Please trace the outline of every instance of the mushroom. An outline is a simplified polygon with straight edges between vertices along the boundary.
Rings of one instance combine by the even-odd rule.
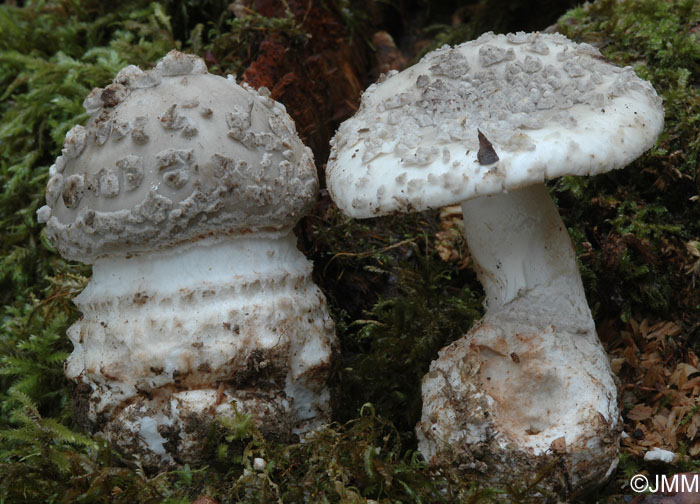
[[[311,151],[302,144],[284,106],[271,99],[267,90],[237,85],[234,78],[211,75],[200,58],[172,50],[149,72],[130,65],[120,71],[108,87],[93,90],[83,102],[91,121],[68,132],[61,154],[51,168],[46,194],[47,204],[38,211],[39,220],[47,222],[46,233],[63,257],[94,265],[92,279],[74,301],[84,315],[67,332],[75,348],[65,364],[65,373],[75,384],[75,414],[78,421],[148,468],[154,469],[199,458],[209,426],[217,415],[249,414],[264,433],[283,439],[315,429],[330,419],[328,380],[336,339],[324,296],[311,279],[312,265],[297,248],[292,227],[313,206],[319,185]]]
[[[422,382],[423,412],[416,429],[420,451],[432,466],[453,466],[466,475],[501,485],[521,483],[527,475],[547,473],[541,484],[561,494],[597,483],[611,474],[617,463],[620,424],[615,383],[585,297],[571,241],[544,182],[563,175],[592,175],[623,167],[651,147],[663,127],[663,106],[651,85],[636,76],[631,68],[621,68],[605,60],[593,46],[573,43],[560,34],[521,33],[504,35],[489,33],[453,48],[444,45],[401,73],[390,72],[366,90],[357,114],[342,124],[334,138],[326,173],[330,195],[342,210],[355,219],[461,203],[468,246],[485,293],[486,316],[462,338],[442,350]]]

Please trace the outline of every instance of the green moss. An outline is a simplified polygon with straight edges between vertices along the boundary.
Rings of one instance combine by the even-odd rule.
[[[215,72],[220,69],[224,69],[230,73],[240,74],[254,61],[258,54],[258,47],[265,37],[275,34],[282,36],[287,47],[293,47],[305,43],[311,35],[304,31],[301,25],[287,5],[284,17],[266,17],[251,9],[246,9],[244,17],[236,17],[230,10],[227,17],[223,18],[223,27],[210,29],[208,36],[211,42],[207,47],[214,59],[214,65],[210,66],[210,71]]]
[[[66,131],[87,118],[80,103],[91,89],[110,81],[115,73],[127,63],[147,64],[171,48],[172,41],[167,35],[167,19],[158,5],[144,3],[137,9],[118,14],[107,11],[92,12],[96,5],[64,2],[37,2],[22,9],[0,5],[0,89],[5,89],[0,98],[0,181],[3,188],[0,198],[0,303],[0,411],[7,411],[15,402],[5,395],[8,391],[18,391],[28,395],[43,411],[67,415],[65,385],[61,365],[70,347],[65,337],[65,329],[76,315],[69,298],[84,286],[85,267],[65,264],[42,237],[35,213],[42,204],[49,166],[60,150]]]
[[[77,475],[87,479],[91,461],[99,459],[99,443],[70,429],[70,403],[67,383],[62,368],[71,346],[65,335],[67,327],[79,315],[69,300],[84,287],[90,268],[62,261],[43,237],[34,213],[42,204],[49,166],[60,151],[64,135],[73,125],[86,119],[81,103],[91,88],[105,85],[121,67],[129,63],[148,65],[172,47],[167,18],[159,5],[145,2],[130,2],[111,9],[100,2],[29,2],[23,9],[0,4],[0,183],[3,189],[0,195],[0,437],[0,502],[24,501],[37,502],[56,500],[61,488]]]
[[[559,16],[580,2],[572,0],[538,0],[527,2],[519,0],[482,0],[471,2],[439,2],[426,0],[426,11],[427,25],[423,29],[424,34],[434,40],[421,51],[420,56],[445,44],[454,45],[476,38],[484,32],[506,33],[517,31],[529,32],[543,30],[556,21]]]
[[[409,438],[420,416],[420,382],[440,348],[463,335],[481,315],[482,291],[472,271],[459,268],[456,264],[442,262],[436,250],[434,236],[438,229],[437,212],[431,212],[363,221],[355,221],[344,217],[332,206],[322,218],[312,215],[312,238],[315,248],[312,258],[322,271],[316,280],[328,295],[337,323],[337,331],[342,347],[343,362],[340,368],[340,397],[337,417],[344,420],[354,417],[364,403],[373,403],[379,414],[390,420]]]
[[[588,271],[586,288],[593,305],[606,308],[597,315],[609,317],[619,313],[624,321],[635,313],[667,318],[680,317],[689,310],[697,311],[698,295],[690,286],[687,277],[678,274],[679,265],[685,261],[683,244],[700,236],[700,208],[694,198],[698,193],[697,169],[700,151],[700,43],[696,32],[700,17],[700,5],[693,1],[628,0],[621,2],[604,0],[572,10],[559,23],[560,30],[571,38],[601,46],[603,54],[613,62],[623,65],[632,65],[640,76],[649,80],[663,98],[666,111],[665,127],[655,149],[624,170],[588,179],[563,178],[555,188],[566,224],[582,239],[578,242],[583,267]],[[591,247],[586,253],[582,245]]]

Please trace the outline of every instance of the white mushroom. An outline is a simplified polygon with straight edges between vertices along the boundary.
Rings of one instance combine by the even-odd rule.
[[[594,47],[573,43],[561,35],[523,34],[487,35],[456,47],[438,49],[401,73],[390,73],[366,91],[357,114],[342,124],[334,138],[326,176],[331,197],[346,214],[357,218],[429,208],[462,202],[467,242],[486,295],[487,314],[466,336],[442,350],[423,381],[423,414],[417,430],[420,451],[432,465],[457,466],[462,472],[497,484],[521,483],[524,477],[549,469],[543,484],[562,494],[606,478],[616,466],[620,425],[614,381],[586,301],[571,241],[543,182],[564,175],[592,175],[623,167],[653,145],[663,126],[663,107],[652,86],[631,71],[606,62]]]
[[[76,419],[110,440],[118,449],[151,468],[198,458],[210,423],[218,415],[233,415],[233,409],[250,414],[262,431],[283,438],[312,429],[329,420],[329,393],[326,389],[335,337],[324,296],[311,280],[312,265],[297,248],[292,228],[313,204],[317,191],[317,177],[310,150],[302,144],[284,106],[233,80],[211,75],[200,58],[172,51],[147,73],[131,65],[122,70],[108,88],[92,90],[84,105],[93,116],[87,126],[71,129],[47,189],[47,204],[37,214],[47,225],[47,235],[64,257],[93,264],[93,277],[75,301],[84,316],[67,331],[75,347],[65,366],[67,376],[76,383]]]

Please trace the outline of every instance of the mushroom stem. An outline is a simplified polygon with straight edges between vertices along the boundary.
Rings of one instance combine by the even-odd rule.
[[[567,491],[606,479],[616,467],[620,426],[615,384],[605,352],[599,340],[582,285],[571,241],[545,186],[541,184],[502,195],[477,198],[463,203],[465,235],[486,295],[486,315],[465,336],[441,350],[422,383],[423,411],[417,430],[420,450],[432,466],[447,466],[459,463],[490,483],[510,485],[541,471],[554,471],[553,481],[566,481]]]
[[[486,295],[486,305],[490,311],[501,307],[520,295],[540,285],[550,285],[557,284],[576,306],[582,300],[585,305],[585,295],[576,262],[575,252],[565,226],[544,184],[538,184],[507,193],[470,199],[462,203],[464,227],[469,249]]]
[[[78,303],[84,298],[107,296],[111,298],[142,292],[160,296],[178,292],[185,293],[206,287],[213,289],[225,284],[244,285],[258,281],[280,279],[294,271],[299,274],[310,274],[311,265],[296,247],[296,239],[290,232],[278,237],[271,233],[268,237],[258,233],[243,237],[214,237],[160,250],[141,253],[125,257],[116,255],[99,258],[94,262],[92,280],[88,286],[77,298]]]
[[[251,415],[262,431],[283,439],[315,429],[330,419],[330,396],[325,383],[333,349],[333,327],[321,292],[311,279],[312,265],[297,248],[293,232],[213,237],[126,257],[119,255],[101,257],[94,262],[92,279],[74,301],[84,315],[67,332],[75,347],[65,366],[67,377],[85,386],[76,417],[85,426],[99,425],[99,433],[126,452],[139,451],[143,467],[154,468],[178,460],[182,453],[191,461],[207,430],[210,416],[233,416],[233,401],[239,412]]]

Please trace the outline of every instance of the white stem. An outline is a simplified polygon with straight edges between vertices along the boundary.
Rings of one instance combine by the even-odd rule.
[[[462,203],[464,225],[468,246],[486,295],[486,306],[489,311],[496,309],[538,286],[556,284],[567,292],[567,296],[586,300],[577,265],[575,252],[566,228],[544,184],[539,184],[509,193],[472,199]]]
[[[306,432],[329,420],[330,396],[326,386],[335,339],[324,296],[311,279],[312,265],[298,249],[293,233],[282,236],[252,234],[242,237],[218,237],[127,257],[104,257],[94,262],[92,279],[75,301],[83,315],[67,332],[75,347],[64,368],[68,377],[84,386],[80,421],[93,427],[127,453],[137,455],[146,466],[160,466],[178,457],[193,459],[201,448],[202,431],[216,415],[233,415],[230,404],[235,400],[239,411],[250,415],[263,432],[274,432],[282,436]]]
[[[486,314],[464,337],[441,350],[422,383],[423,411],[417,430],[419,449],[432,465],[444,465],[445,460],[475,460],[486,481],[521,481],[546,463],[558,468],[545,479],[557,485],[565,478],[574,486],[605,480],[617,465],[619,424],[615,385],[605,352],[596,335],[595,326],[584,293],[571,241],[544,184],[502,195],[477,198],[463,203],[464,222],[468,245],[486,294]]]
[[[153,251],[127,257],[110,256],[97,259],[93,266],[93,279],[75,301],[79,306],[83,299],[113,299],[117,297],[142,292],[152,295],[168,295],[188,289],[212,288],[225,285],[253,283],[257,280],[280,278],[290,274],[307,275],[311,273],[312,266],[298,249],[293,232],[282,236],[272,237],[254,234],[244,237],[206,239],[161,250]]]

